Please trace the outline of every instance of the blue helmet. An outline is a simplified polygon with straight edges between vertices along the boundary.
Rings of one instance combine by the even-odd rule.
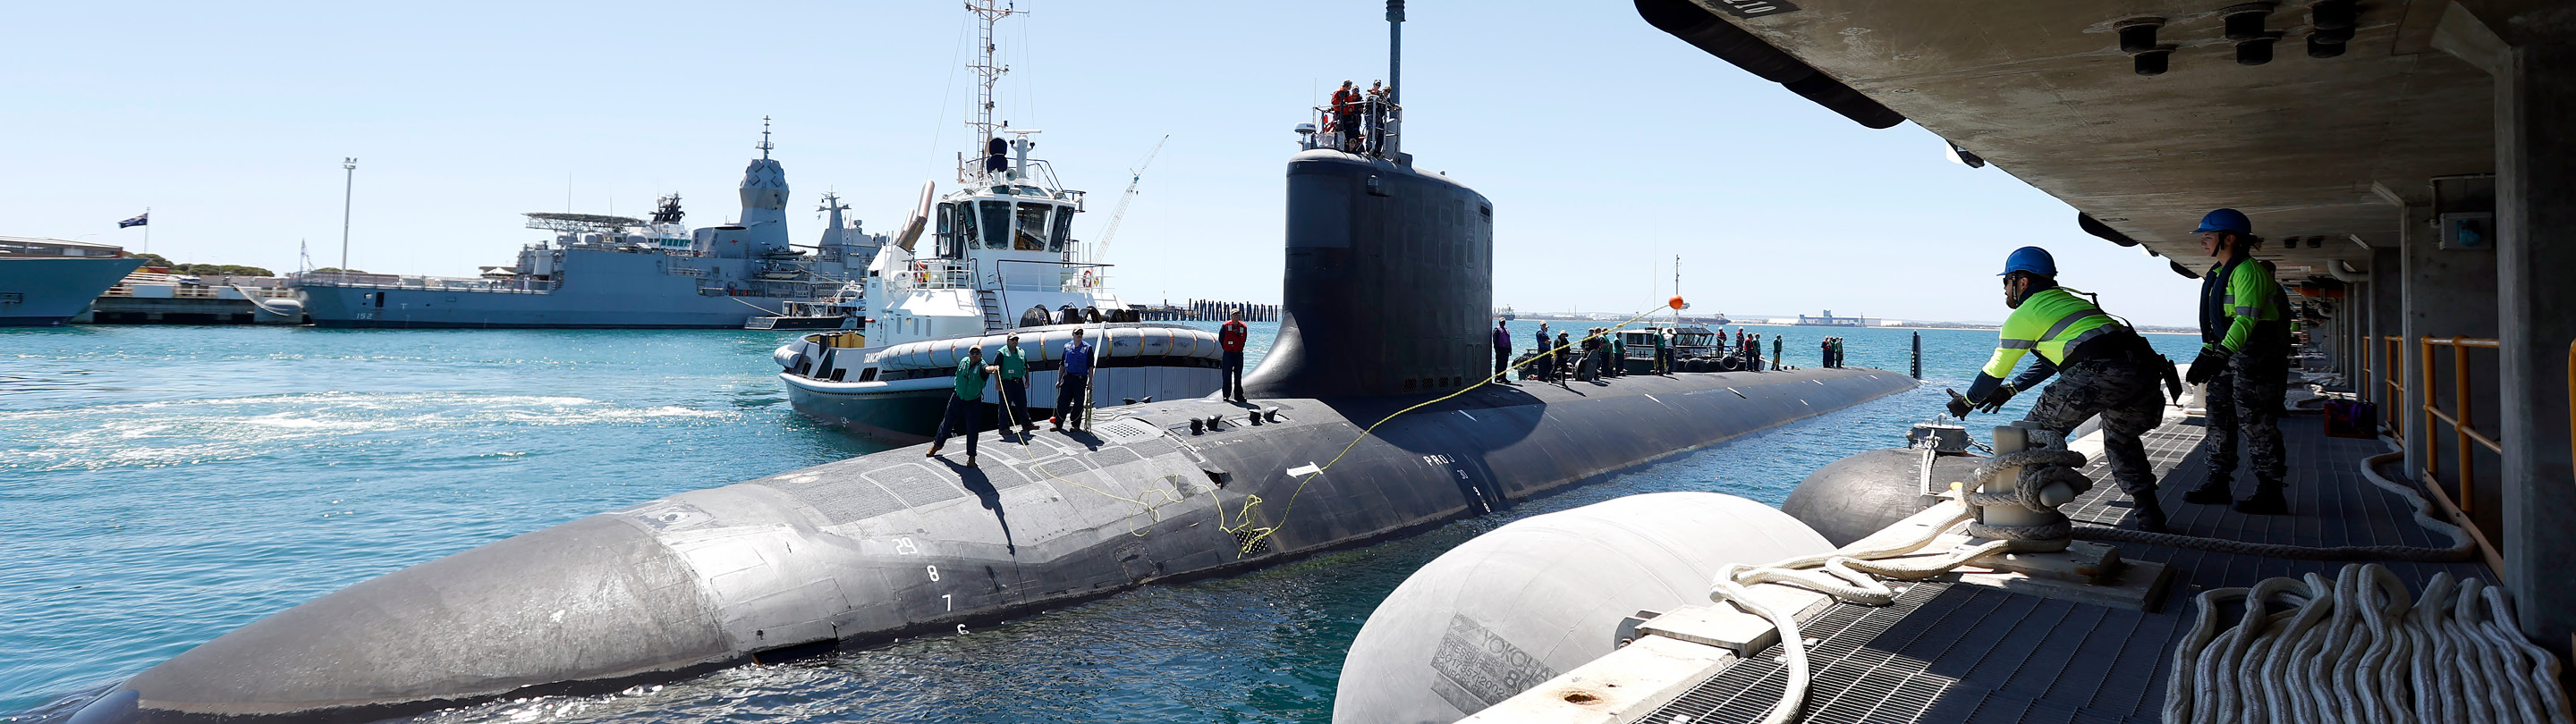
[[[2026,246],[2016,250],[2008,256],[2005,270],[1996,276],[2002,276],[2017,272],[2026,272],[2043,275],[2052,276],[2058,274],[2052,255],[2044,249],[2036,246]]]
[[[2210,212],[2204,216],[2196,230],[2191,232],[2196,234],[2223,231],[2239,234],[2249,234],[2253,231],[2250,219],[2243,212],[2230,208],[2221,208]]]

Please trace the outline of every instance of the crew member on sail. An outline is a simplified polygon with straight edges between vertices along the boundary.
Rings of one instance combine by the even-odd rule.
[[[2251,257],[2262,241],[2251,233],[2250,219],[2235,209],[2218,209],[2207,214],[2197,229],[2204,251],[2218,262],[2203,278],[2200,313],[2204,344],[2187,373],[2192,384],[2206,382],[2204,444],[2210,471],[2203,485],[2185,494],[2185,501],[2197,504],[2231,503],[2231,483],[2241,436],[2257,479],[2256,494],[2232,506],[2241,513],[2275,515],[2289,513],[2283,491],[2287,464],[2277,417],[2285,394],[2290,338],[2285,319],[2286,299],[2270,268]]]
[[[2056,282],[2057,269],[2050,254],[2039,247],[2023,247],[2009,255],[2003,277],[2006,304],[2014,309],[2002,327],[1997,348],[1964,397],[1952,396],[1949,413],[1964,418],[1971,408],[1991,413],[1998,411],[2021,389],[2058,375],[2025,418],[2062,435],[2098,413],[2103,421],[2103,438],[2113,477],[2134,502],[2140,529],[2153,532],[2165,529],[2166,517],[2155,495],[2157,481],[2139,436],[2160,425],[2162,401],[2156,384],[2170,377],[2170,366],[2131,328]],[[2025,353],[2039,353],[2029,369],[2010,382],[2003,381]]]

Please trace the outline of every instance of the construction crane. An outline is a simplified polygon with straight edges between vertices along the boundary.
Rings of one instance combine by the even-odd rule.
[[[1131,182],[1122,195],[1093,249],[1090,261],[1097,263],[1104,259],[1110,244],[1121,224],[1130,204],[1137,194],[1142,172],[1152,162],[1169,138],[1167,133],[1136,167],[1130,169]]]

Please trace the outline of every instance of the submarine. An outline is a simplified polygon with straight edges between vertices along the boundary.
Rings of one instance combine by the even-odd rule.
[[[1493,203],[1447,175],[1419,171],[1395,143],[1397,110],[1389,99],[1371,138],[1353,140],[1301,126],[1301,149],[1287,161],[1282,324],[1272,351],[1247,378],[1248,404],[1211,398],[1157,401],[1103,410],[1089,430],[985,439],[979,468],[913,446],[669,496],[483,545],[351,586],[236,629],[128,678],[69,717],[74,724],[206,720],[369,721],[510,697],[606,692],[747,663],[780,661],[924,636],[966,636],[1004,621],[1154,583],[1225,575],[1431,529],[1697,449],[1913,387],[1907,375],[1865,368],[1634,376],[1560,385],[1489,384]]]

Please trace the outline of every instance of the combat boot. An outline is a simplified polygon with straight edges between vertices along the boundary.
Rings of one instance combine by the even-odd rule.
[[[2139,530],[2152,533],[2168,533],[2166,514],[2153,492],[2150,491],[2140,495],[2133,496],[2135,519]]]
[[[2229,482],[2230,476],[2214,474],[2200,485],[2184,494],[2183,499],[2188,503],[2206,505],[2224,505],[2234,502]]]
[[[2236,512],[2252,515],[2286,515],[2290,512],[2283,493],[2284,484],[2280,481],[2261,481],[2255,494],[2247,499],[2236,502],[2232,507]]]

